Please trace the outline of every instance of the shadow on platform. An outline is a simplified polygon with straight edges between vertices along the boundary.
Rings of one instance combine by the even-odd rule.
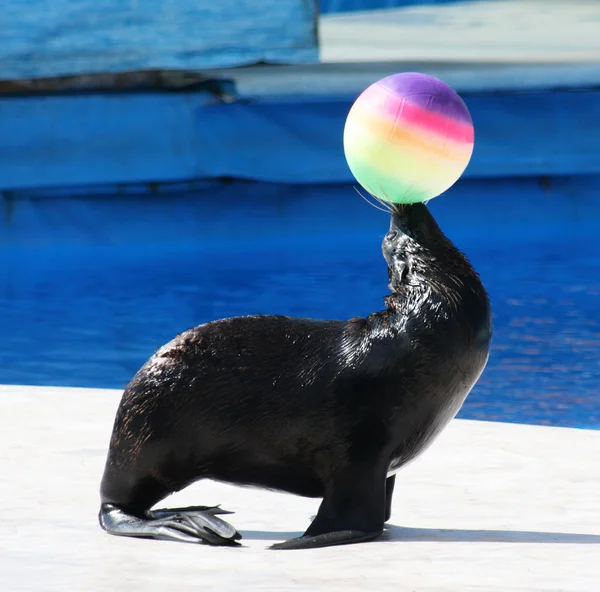
[[[458,542],[503,543],[543,543],[566,544],[600,544],[600,535],[572,533],[502,530],[437,529],[427,528],[414,528],[388,525],[379,541],[394,542]],[[241,530],[242,540],[258,540],[279,541],[301,536],[302,532],[263,531],[255,530]]]

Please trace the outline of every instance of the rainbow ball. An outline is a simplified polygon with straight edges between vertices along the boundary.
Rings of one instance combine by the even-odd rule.
[[[352,173],[365,190],[384,201],[403,204],[421,202],[434,198],[450,188],[460,177],[470,161],[474,144],[474,128],[468,109],[456,92],[446,84],[434,77],[419,73],[402,73],[386,77],[368,87],[358,98],[351,108],[346,121],[343,140],[346,159]]]

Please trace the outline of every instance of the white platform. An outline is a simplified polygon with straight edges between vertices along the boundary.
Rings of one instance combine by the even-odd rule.
[[[496,592],[575,591],[596,592],[600,591],[600,432],[455,420],[431,450],[398,475],[391,525],[381,541],[350,546],[306,551],[267,551],[267,545],[301,533],[318,507],[318,501],[255,490],[243,490],[206,481],[168,499],[166,505],[219,503],[237,513],[229,517],[244,536],[242,549],[221,548],[112,537],[102,532],[97,523],[98,489],[112,423],[120,394],[114,391],[0,386],[0,412],[3,444],[0,459],[0,590],[8,592],[27,591],[109,592],[213,590],[218,591],[256,590],[281,592],[295,590],[343,591]]]

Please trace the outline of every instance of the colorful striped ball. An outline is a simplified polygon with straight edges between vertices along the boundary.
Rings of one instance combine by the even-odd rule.
[[[437,78],[419,73],[401,73],[384,78],[368,87],[357,99],[349,112],[344,129],[344,151],[350,170],[361,185],[374,196],[391,203],[415,203],[432,199],[448,189],[460,178],[471,158],[474,142],[474,128],[468,109],[456,92]]]

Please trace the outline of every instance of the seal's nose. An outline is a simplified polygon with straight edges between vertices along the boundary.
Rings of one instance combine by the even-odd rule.
[[[407,230],[407,223],[406,214],[402,211],[393,211],[391,218],[389,232],[388,234],[392,233],[399,234],[405,234]]]
[[[426,207],[421,203],[407,204],[394,208],[391,221],[390,229],[394,229],[408,236],[413,236],[414,231],[423,231],[429,226],[431,217]]]
[[[402,231],[402,221],[401,217],[399,213],[393,210],[391,217],[389,231],[389,233],[395,232],[398,233]]]

